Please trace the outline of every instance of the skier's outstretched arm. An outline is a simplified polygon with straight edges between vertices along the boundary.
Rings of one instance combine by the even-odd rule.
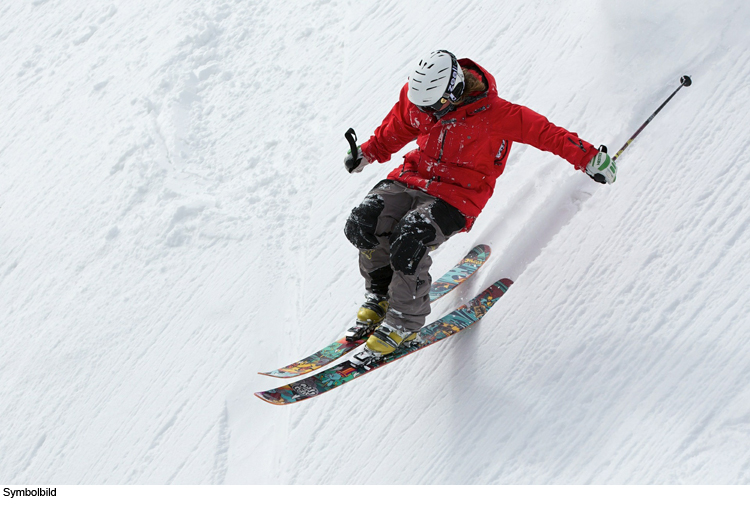
[[[602,183],[613,183],[616,178],[616,167],[614,163],[605,153],[598,150],[590,143],[580,138],[576,133],[555,125],[542,115],[524,106],[504,102],[501,109],[503,115],[500,122],[504,124],[512,139],[518,142],[531,145],[541,150],[550,152],[566,160],[579,170],[583,171],[596,181]]]

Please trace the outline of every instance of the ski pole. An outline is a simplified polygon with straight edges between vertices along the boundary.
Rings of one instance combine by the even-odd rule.
[[[615,161],[642,131],[654,118],[662,109],[676,94],[682,87],[689,87],[692,83],[691,77],[686,75],[680,78],[680,85],[655,111],[640,127],[616,154],[611,161]],[[606,146],[604,150],[606,153]]]
[[[357,144],[356,146],[357,137],[354,128],[349,128],[345,134],[345,137],[349,143],[350,147],[351,154],[356,160],[354,163],[354,169],[359,165],[361,158],[356,158],[358,154]]]

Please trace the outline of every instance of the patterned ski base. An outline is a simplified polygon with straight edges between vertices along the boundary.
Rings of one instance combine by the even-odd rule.
[[[513,282],[507,278],[496,282],[468,303],[423,328],[420,333],[420,340],[418,344],[393,353],[367,367],[358,367],[347,361],[314,375],[275,389],[254,393],[257,397],[272,404],[280,405],[296,403],[324,393],[397,360],[457,333],[481,319],[499,298],[503,296]]]
[[[259,372],[259,374],[282,378],[288,378],[302,375],[321,368],[361,345],[363,340],[349,342],[344,337],[337,341],[330,344],[321,350],[301,360],[281,368],[267,372]],[[430,291],[430,301],[432,302],[443,296],[471,277],[486,261],[490,254],[490,247],[486,245],[478,245],[471,250],[461,261],[439,279],[432,284]]]
[[[446,273],[439,279],[432,283],[430,290],[430,303],[435,301],[449,292],[465,281],[475,273],[486,261],[489,257],[491,251],[489,245],[478,245],[471,250],[460,262]]]

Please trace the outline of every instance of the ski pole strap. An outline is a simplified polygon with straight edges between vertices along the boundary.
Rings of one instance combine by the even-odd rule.
[[[680,85],[655,111],[640,127],[629,139],[619,151],[615,155],[612,159],[614,162],[642,131],[654,118],[662,109],[677,93],[683,86],[688,88],[692,83],[692,79],[686,75],[680,78]]]
[[[359,164],[361,159],[356,157],[358,157],[358,151],[356,142],[357,140],[356,132],[353,128],[349,128],[345,134],[345,137],[349,143],[352,157],[355,159],[353,167],[356,168]]]

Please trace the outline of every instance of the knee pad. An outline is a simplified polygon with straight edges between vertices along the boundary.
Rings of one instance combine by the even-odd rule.
[[[429,221],[420,212],[411,212],[398,223],[390,238],[391,249],[390,256],[393,269],[406,275],[415,275],[419,263],[427,252],[427,245],[436,238],[436,230]]]
[[[344,231],[347,238],[356,248],[363,250],[374,249],[378,244],[375,234],[378,219],[385,206],[384,200],[378,195],[372,194],[367,196],[363,202],[353,209],[346,223]]]

